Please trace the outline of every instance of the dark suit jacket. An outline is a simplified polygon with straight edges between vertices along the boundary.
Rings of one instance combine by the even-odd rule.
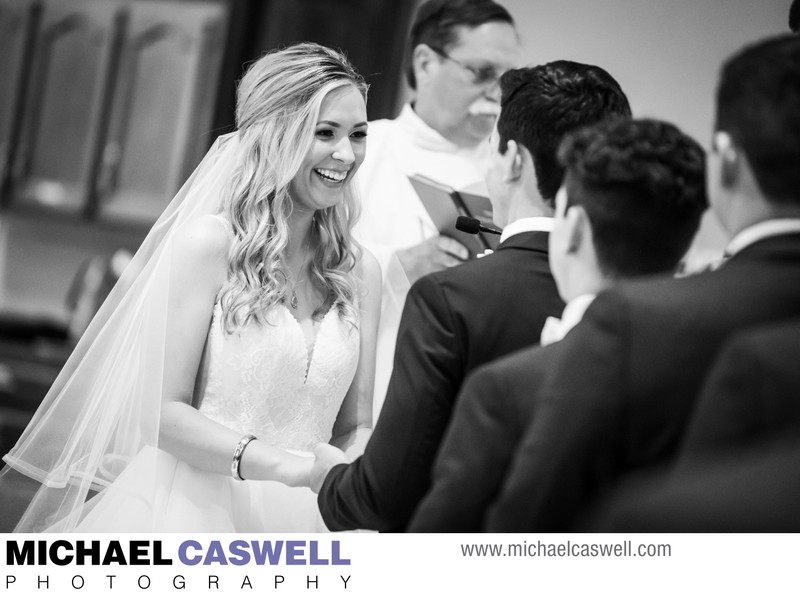
[[[725,450],[729,451],[767,439],[772,439],[783,433],[796,430],[800,422],[800,319],[759,327],[754,330],[737,334],[720,354],[705,384],[689,427],[680,458],[681,464]]]
[[[764,239],[742,250],[717,271],[686,278],[627,282],[597,296],[581,322],[562,342],[563,351],[545,381],[535,415],[511,466],[500,495],[490,509],[487,526],[489,531],[567,531],[582,508],[629,472],[666,461],[675,455],[703,380],[723,342],[737,329],[800,315],[800,233]]]
[[[800,443],[796,435],[749,446],[734,453],[728,452],[683,466],[679,471],[663,472],[646,479],[627,480],[592,515],[582,531],[620,532],[800,532]]]
[[[545,319],[560,314],[564,306],[549,270],[547,251],[548,233],[528,232],[510,237],[491,255],[424,277],[414,284],[407,298],[399,328],[393,370],[382,412],[364,454],[351,464],[334,467],[325,480],[319,495],[319,506],[326,525],[333,530],[356,529],[403,530],[429,485],[432,464],[449,421],[458,391],[467,373],[483,363],[537,342]]]
[[[478,532],[482,530],[485,512],[490,504],[497,496],[513,456],[534,413],[536,396],[547,371],[561,349],[561,342],[544,347],[538,346],[529,347],[481,367],[468,377],[459,395],[452,419],[434,466],[432,487],[420,504],[409,527],[410,532]]]

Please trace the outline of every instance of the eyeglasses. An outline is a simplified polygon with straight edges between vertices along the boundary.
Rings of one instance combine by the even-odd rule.
[[[478,67],[472,66],[452,57],[444,51],[434,47],[430,47],[434,52],[446,59],[451,61],[465,70],[471,75],[472,83],[478,85],[488,84],[497,82],[502,74],[493,66]]]

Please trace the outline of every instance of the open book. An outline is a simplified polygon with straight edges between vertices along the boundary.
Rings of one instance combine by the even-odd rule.
[[[458,190],[420,174],[415,174],[408,177],[410,181],[439,232],[455,239],[462,243],[469,250],[471,258],[487,249],[495,249],[499,241],[499,235],[480,233],[473,235],[457,230],[455,224],[458,216],[469,216],[479,220],[486,225],[492,225],[492,207],[488,197],[484,195],[464,190]]]

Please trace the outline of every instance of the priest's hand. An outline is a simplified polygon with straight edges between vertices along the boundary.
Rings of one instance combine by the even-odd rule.
[[[467,260],[469,256],[468,250],[458,241],[447,236],[439,235],[428,239],[412,247],[397,251],[397,256],[410,283],[413,283],[421,277],[430,273],[457,265]]]

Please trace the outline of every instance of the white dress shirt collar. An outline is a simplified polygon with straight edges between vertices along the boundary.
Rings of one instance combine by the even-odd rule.
[[[501,243],[510,237],[517,234],[525,232],[534,231],[550,232],[553,228],[555,220],[551,217],[528,217],[519,219],[511,223],[507,224],[504,228],[500,238]]]
[[[581,321],[586,311],[597,295],[593,293],[587,293],[579,296],[573,299],[565,306],[560,319],[550,316],[546,320],[541,333],[540,344],[544,346],[560,341],[573,328]]]
[[[773,219],[754,224],[742,230],[732,238],[725,250],[725,256],[731,256],[737,253],[743,249],[765,238],[781,235],[795,233],[800,233],[800,219],[796,218],[784,218],[780,219]]]

